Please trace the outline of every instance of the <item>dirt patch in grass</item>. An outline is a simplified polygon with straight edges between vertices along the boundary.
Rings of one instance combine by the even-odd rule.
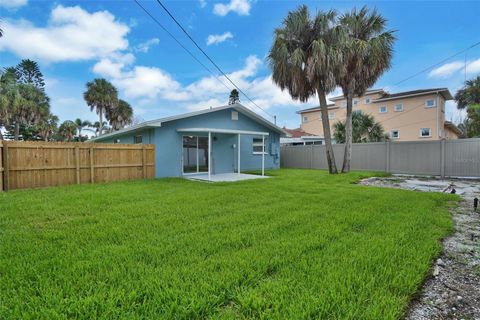
[[[454,233],[443,241],[444,253],[433,263],[431,275],[424,284],[416,299],[414,299],[406,315],[406,319],[480,319],[480,212],[473,212],[473,201],[475,197],[480,198],[480,181],[470,180],[444,180],[395,176],[390,178],[371,178],[362,180],[361,184],[377,186],[399,188],[418,191],[449,192],[453,188],[462,197],[462,201],[452,208],[455,229]]]

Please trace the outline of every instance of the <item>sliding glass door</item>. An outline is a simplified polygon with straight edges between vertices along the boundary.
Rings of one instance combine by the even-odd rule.
[[[191,173],[208,172],[208,137],[190,136],[183,136],[183,173]]]

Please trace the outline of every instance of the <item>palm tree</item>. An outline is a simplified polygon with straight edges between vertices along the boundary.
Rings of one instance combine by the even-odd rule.
[[[77,131],[77,127],[76,123],[70,120],[65,120],[60,126],[58,132],[63,138],[63,139],[67,141],[71,141],[74,137]]]
[[[78,118],[74,121],[77,126],[78,134],[79,139],[81,136],[82,130],[87,127],[92,127],[92,123],[91,122],[87,120],[83,120],[79,118]]]
[[[16,85],[16,77],[14,68],[7,68],[2,71],[0,78],[0,127],[6,127],[10,125],[12,121],[12,115],[17,106],[20,101],[20,95],[18,89]],[[3,140],[3,136],[0,129],[0,140]]]
[[[50,113],[36,125],[38,134],[44,141],[48,141],[57,130],[57,126],[59,119],[56,115]]]
[[[464,109],[468,107],[473,105],[480,104],[480,75],[473,79],[467,80],[463,89],[458,90],[454,97],[457,104],[457,109]]]
[[[352,131],[353,143],[375,142],[379,142],[389,140],[388,135],[384,131],[383,126],[378,122],[376,122],[374,117],[359,110],[352,112]],[[334,129],[334,137],[337,143],[345,143],[346,139],[346,121],[341,122],[336,122],[333,127]]]
[[[133,110],[131,106],[125,101],[120,99],[116,108],[112,109],[107,115],[107,117],[113,130],[119,130],[132,123],[133,114]]]
[[[324,12],[320,11],[311,19],[307,6],[303,5],[296,10],[288,13],[281,26],[275,30],[274,40],[268,56],[269,63],[272,70],[273,81],[283,90],[287,89],[292,98],[304,102],[316,94],[318,97],[321,109],[323,130],[326,147],[326,156],[330,173],[337,173],[331,138],[326,95],[334,90],[336,86],[334,72],[341,60],[341,55],[337,49],[336,42],[338,38],[338,31],[335,26],[336,20],[336,15],[335,11]]]
[[[87,129],[95,133],[96,136],[98,136],[100,131],[100,127],[104,128],[107,124],[108,123],[104,121],[101,126],[99,121],[96,121],[90,126],[94,129]]]
[[[346,100],[346,134],[344,158],[342,172],[349,172],[352,153],[352,118],[353,96],[362,96],[368,88],[372,86],[385,71],[390,68],[393,51],[393,44],[395,40],[394,31],[385,31],[386,25],[386,20],[376,10],[370,11],[365,6],[358,11],[355,7],[351,12],[343,14],[340,18],[341,31],[340,44],[343,57],[343,63],[339,65],[336,75],[337,84],[342,88],[343,94]]]
[[[91,111],[95,110],[99,117],[99,135],[102,135],[103,131],[103,114],[110,112],[110,110],[116,107],[118,103],[118,95],[117,90],[111,83],[104,79],[95,79],[91,82],[88,82],[86,85],[87,90],[84,93],[84,99],[91,109]]]

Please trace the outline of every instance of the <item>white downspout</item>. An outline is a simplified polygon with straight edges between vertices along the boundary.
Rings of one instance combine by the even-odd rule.
[[[262,135],[262,176],[264,176],[264,166],[265,150],[265,137],[266,136]]]
[[[439,104],[438,93],[437,91],[436,98],[436,119],[437,133],[437,137],[440,138],[440,133],[439,116]]]
[[[242,135],[238,134],[238,142],[237,153],[238,158],[237,162],[238,162],[237,166],[238,176],[240,176],[241,172],[241,165],[240,167],[241,159],[241,144],[240,146],[241,140],[241,136]]]
[[[211,154],[211,133],[209,130],[208,135],[208,180],[211,181],[211,161],[212,163]]]

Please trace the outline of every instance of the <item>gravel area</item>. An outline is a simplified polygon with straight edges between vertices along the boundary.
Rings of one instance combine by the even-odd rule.
[[[454,233],[443,241],[443,252],[433,265],[431,275],[425,282],[417,297],[413,300],[406,315],[406,319],[480,319],[480,212],[473,212],[473,199],[476,197],[480,199],[480,180],[472,180],[423,178],[415,177],[395,176],[386,178],[371,178],[362,180],[360,184],[382,187],[389,187],[420,191],[443,192],[450,192],[454,188],[456,193],[462,197],[462,201],[456,206],[452,210],[455,227]]]

